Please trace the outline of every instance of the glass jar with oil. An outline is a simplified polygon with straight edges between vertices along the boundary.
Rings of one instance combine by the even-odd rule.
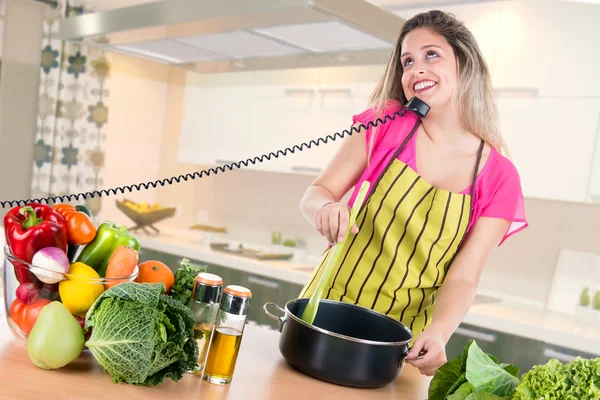
[[[223,283],[222,278],[216,275],[208,273],[199,273],[195,279],[190,302],[189,307],[192,311],[195,320],[194,333],[194,338],[198,345],[198,359],[194,370],[190,371],[197,375],[202,375],[209,348],[210,341],[217,316],[222,296],[222,289]]]
[[[203,379],[211,383],[223,385],[230,383],[233,376],[238,356],[247,315],[249,310],[252,294],[250,290],[244,287],[235,285],[230,285],[225,288],[217,318],[204,370]]]

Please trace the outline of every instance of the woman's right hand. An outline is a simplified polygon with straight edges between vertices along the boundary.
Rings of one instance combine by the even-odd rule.
[[[328,242],[334,244],[343,241],[345,235],[348,227],[350,212],[350,207],[346,204],[341,204],[336,202],[332,202],[322,207],[315,212],[315,225],[319,233],[327,238]],[[355,222],[350,232],[354,234],[358,233],[358,228]]]

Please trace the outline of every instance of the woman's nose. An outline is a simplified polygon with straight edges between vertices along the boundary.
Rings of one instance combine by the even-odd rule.
[[[426,71],[426,69],[424,65],[422,64],[414,64],[412,70],[413,74],[416,75],[421,75],[425,73]]]

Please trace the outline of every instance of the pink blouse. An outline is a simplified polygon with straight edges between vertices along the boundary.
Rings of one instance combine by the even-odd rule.
[[[519,174],[513,163],[492,147],[489,158],[477,177],[475,185],[471,219],[468,227],[469,231],[480,216],[502,218],[511,222],[510,226],[502,239],[500,245],[510,236],[526,228],[528,224],[525,216],[523,196]],[[356,184],[349,202],[352,206],[363,180],[368,180],[374,184],[394,154],[409,134],[419,117],[412,111],[407,111],[403,117],[396,115],[394,120],[387,120],[385,124],[378,124],[376,132],[376,136],[368,165]],[[411,138],[402,152],[398,155],[398,159],[417,172],[416,160],[415,135]],[[358,123],[366,124],[370,121],[375,122],[377,117],[375,108],[371,108],[353,117],[353,124]],[[380,118],[384,120],[386,115],[392,117],[393,113],[400,110],[398,102],[391,102]],[[366,137],[367,149],[371,146],[372,127],[366,131]],[[470,194],[471,185],[461,192],[461,194]]]

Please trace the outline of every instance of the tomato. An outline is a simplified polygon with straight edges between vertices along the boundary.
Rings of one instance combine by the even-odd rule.
[[[9,314],[10,317],[13,321],[24,333],[29,334],[31,331],[37,319],[39,312],[43,307],[51,302],[49,299],[40,298],[29,304],[25,304],[16,298],[11,304]]]
[[[29,334],[33,328],[38,316],[39,312],[43,307],[51,302],[49,299],[40,298],[34,302],[25,306],[21,314],[21,328],[25,333]]]
[[[25,306],[26,305],[19,300],[20,299],[15,299],[11,304],[9,311],[9,315],[13,322],[19,327],[21,326],[22,315],[22,311]]]

